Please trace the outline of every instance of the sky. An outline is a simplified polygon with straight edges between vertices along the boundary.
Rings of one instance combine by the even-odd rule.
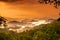
[[[24,0],[12,1],[7,0],[9,1],[2,0],[4,1],[0,1],[0,15],[4,17],[15,18],[23,19],[28,18],[26,19],[35,18],[42,18],[46,17],[57,18],[59,14],[58,13],[60,12],[60,8],[58,9],[54,8],[53,5],[46,4],[42,4],[38,3],[38,0]]]

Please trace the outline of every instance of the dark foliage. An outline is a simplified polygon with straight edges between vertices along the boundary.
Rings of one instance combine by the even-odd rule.
[[[49,0],[39,0],[39,3],[41,3],[45,4],[43,3],[48,4],[50,3],[50,6],[53,2],[55,8],[58,8],[60,5],[60,0],[51,0],[53,1]]]

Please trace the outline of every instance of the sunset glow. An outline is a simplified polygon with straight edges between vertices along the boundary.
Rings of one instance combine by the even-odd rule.
[[[14,3],[1,2],[0,3],[0,15],[5,17],[16,18],[22,19],[29,18],[39,18],[50,17],[57,18],[58,16],[59,10],[53,7],[53,5],[45,4],[45,5],[37,3],[38,4],[27,4],[29,3],[24,4]]]

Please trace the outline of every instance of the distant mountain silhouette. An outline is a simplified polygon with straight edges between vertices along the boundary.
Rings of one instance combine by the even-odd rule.
[[[7,23],[12,23],[17,24],[15,23],[21,24],[19,23],[21,22],[17,21],[13,20],[15,21],[10,21]]]

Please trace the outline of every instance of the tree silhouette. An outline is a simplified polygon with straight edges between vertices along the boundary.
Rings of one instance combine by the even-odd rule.
[[[55,8],[58,8],[60,5],[60,0],[39,0],[39,3],[47,4],[50,3],[50,6],[53,2]]]
[[[6,19],[4,17],[0,16],[0,25],[3,24],[3,26],[6,26]]]
[[[60,12],[59,14],[59,18],[56,20],[60,21]]]

